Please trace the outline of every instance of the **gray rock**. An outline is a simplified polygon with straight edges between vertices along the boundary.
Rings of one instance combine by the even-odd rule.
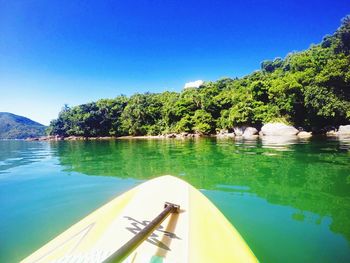
[[[283,123],[266,123],[261,129],[262,132],[264,136],[292,136],[297,134],[298,132],[298,130],[292,126],[287,125]]]

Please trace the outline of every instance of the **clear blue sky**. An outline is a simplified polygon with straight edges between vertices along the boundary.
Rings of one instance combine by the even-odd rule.
[[[56,117],[63,104],[75,105],[103,98],[111,98],[121,94],[131,95],[136,92],[161,92],[166,90],[180,91],[185,83],[199,79],[214,80],[224,77],[243,76],[259,68],[261,60],[285,56],[288,52],[308,48],[310,44],[320,42],[324,35],[333,33],[340,24],[341,18],[350,13],[350,2],[346,0],[297,0],[293,1],[279,0],[198,1],[186,0],[113,1],[91,0],[80,1],[68,0],[51,1],[43,0],[0,0],[0,110],[26,116],[44,124]]]

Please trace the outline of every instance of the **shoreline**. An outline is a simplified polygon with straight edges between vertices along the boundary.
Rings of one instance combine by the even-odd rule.
[[[115,137],[113,136],[99,136],[95,137],[75,136],[62,137],[58,136],[44,136],[40,137],[30,138],[23,139],[23,140],[28,141],[83,141],[104,140],[119,140],[140,139],[188,139],[199,138],[216,137],[216,135],[208,135],[192,134],[188,136],[186,134],[186,136],[179,134],[169,134],[165,135],[149,135],[129,136],[131,135]]]
[[[339,129],[334,129],[325,130],[321,133],[315,133],[301,129],[296,129],[295,127],[281,123],[268,123],[263,125],[260,130],[254,127],[245,126],[235,127],[231,131],[227,130],[221,130],[213,134],[189,133],[187,132],[156,135],[120,136],[119,137],[113,136],[98,136],[94,137],[90,136],[66,136],[52,135],[30,138],[24,139],[27,141],[59,141],[66,140],[70,141],[104,140],[114,140],[147,139],[194,139],[203,137],[225,139],[233,138],[238,139],[255,140],[259,138],[264,139],[278,140],[285,139],[308,139],[314,136],[339,137],[350,137],[350,125],[339,126]]]
[[[215,138],[221,140],[244,140],[251,141],[260,139],[261,140],[267,139],[272,141],[289,140],[308,140],[312,138],[349,138],[350,140],[350,135],[336,135],[318,134],[306,137],[296,135],[290,136],[268,136],[264,135],[244,136],[235,136],[230,135],[228,136],[217,134],[213,134],[209,135],[200,135],[192,137],[184,137],[180,135],[173,137],[169,137],[162,135],[160,136],[156,135],[134,136],[127,136],[113,137],[109,136],[103,137],[86,137],[74,136],[55,138],[50,138],[50,136],[37,138],[17,139],[5,139],[8,140],[12,140],[35,141],[98,141],[121,140],[170,140],[168,139],[186,140],[206,138]]]

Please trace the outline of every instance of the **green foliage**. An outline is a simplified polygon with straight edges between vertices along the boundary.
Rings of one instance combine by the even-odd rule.
[[[52,122],[47,132],[64,136],[74,135],[89,136],[152,135],[176,132],[193,132],[205,134],[210,134],[219,129],[225,129],[232,130],[233,126],[246,125],[259,126],[264,123],[271,121],[280,121],[309,129],[319,130],[328,125],[335,125],[346,124],[350,122],[350,18],[348,15],[334,34],[325,36],[320,45],[312,45],[308,50],[288,54],[284,59],[279,58],[262,62],[260,70],[239,79],[224,78],[214,82],[207,82],[199,88],[192,88],[186,89],[179,93],[172,92],[136,94],[130,97],[120,96],[114,99],[105,99],[69,108],[65,106],[59,114],[58,118]]]
[[[206,110],[199,109],[201,110],[196,110],[196,111],[193,117],[194,128],[193,128],[196,133],[205,134],[209,134],[213,132],[214,125],[214,120],[211,114],[205,111]]]
[[[179,133],[180,132],[192,132],[193,130],[193,121],[191,116],[187,115],[186,115],[182,118],[181,118],[179,122],[177,122],[175,129],[175,131]]]
[[[46,127],[39,123],[33,121],[27,118],[10,113],[4,112],[0,112],[0,139],[25,139],[31,137],[37,137],[45,135],[45,131]]]
[[[346,54],[349,54],[350,48],[350,15],[349,15],[344,18],[343,18],[341,26],[338,29],[335,34],[335,41],[336,51],[340,53],[343,52]]]
[[[268,72],[270,73],[283,66],[283,60],[280,58],[276,58],[272,61],[266,60],[261,63],[261,69],[266,72]]]

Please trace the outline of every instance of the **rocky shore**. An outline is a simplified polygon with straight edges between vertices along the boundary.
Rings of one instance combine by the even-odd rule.
[[[253,139],[266,137],[270,137],[271,139],[276,138],[277,141],[279,137],[294,138],[300,138],[304,139],[311,138],[314,134],[310,131],[306,131],[301,128],[298,129],[290,125],[285,124],[275,122],[277,123],[267,123],[261,127],[259,132],[257,128],[248,126],[234,127],[232,132],[226,130],[222,130],[218,132],[216,136],[219,138],[235,138],[235,137],[247,139]],[[338,129],[334,128],[328,129],[330,128],[324,130],[327,132],[323,133],[327,136],[350,136],[350,125],[341,125]]]
[[[27,138],[26,141],[59,141],[63,140],[68,141],[95,140],[105,140],[142,139],[179,139],[192,138],[207,137],[247,139],[268,138],[271,140],[283,137],[288,138],[296,138],[307,139],[313,136],[312,131],[305,131],[301,128],[297,129],[294,127],[283,123],[279,123],[267,123],[261,127],[260,131],[254,127],[246,126],[234,127],[232,131],[224,130],[219,131],[214,135],[205,135],[197,133],[174,133],[158,135],[140,136],[128,136],[114,137],[110,136],[100,137],[68,136],[69,137],[55,136],[44,136],[36,138]],[[331,128],[325,129],[325,135],[331,137],[337,136],[342,137],[350,137],[350,125],[342,125],[337,128]]]
[[[187,133],[183,133],[179,134],[175,133],[170,133],[172,134],[153,135],[137,136],[122,136],[118,137],[108,136],[88,137],[80,136],[70,136],[66,137],[60,136],[43,136],[35,138],[27,138],[26,141],[64,141],[62,140],[69,141],[73,141],[94,140],[117,140],[138,139],[162,139],[183,138],[197,138],[205,136],[201,134]]]

